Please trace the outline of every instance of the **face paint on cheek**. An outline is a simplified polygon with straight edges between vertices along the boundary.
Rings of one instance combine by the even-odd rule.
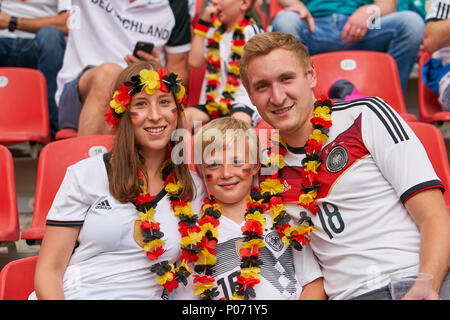
[[[135,122],[137,120],[138,114],[139,113],[134,112],[130,112],[130,117],[132,122]]]
[[[176,117],[178,112],[177,108],[175,108],[171,110],[174,117],[175,116]]]
[[[206,181],[210,182],[211,180],[212,182],[212,175],[210,174],[205,174],[205,177]]]

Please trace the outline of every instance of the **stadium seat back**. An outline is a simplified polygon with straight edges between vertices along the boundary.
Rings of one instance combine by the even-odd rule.
[[[37,256],[30,257],[19,259],[8,263],[0,272],[0,300],[27,300],[31,292],[34,291],[34,279]]]
[[[50,142],[50,130],[46,83],[45,78],[41,72],[35,69],[23,68],[0,68],[0,99],[2,107],[2,115],[0,118],[0,144],[9,145],[29,141],[35,141],[44,144]]]
[[[66,172],[66,168],[85,158],[110,151],[114,137],[111,135],[96,135],[94,136],[86,136],[70,138],[52,142],[46,145],[42,150],[39,157],[35,196],[35,202],[31,226],[22,232],[21,238],[30,241],[42,239],[44,233],[47,215],[52,203]]]
[[[9,150],[0,144],[0,223],[0,242],[13,242],[19,240],[19,224],[17,203],[13,159]]]
[[[338,51],[334,52],[323,53],[311,56],[317,75],[317,84],[314,90],[316,97],[323,95],[328,95],[329,89],[332,84],[336,79],[341,77],[353,83],[362,95],[367,96],[377,96],[381,98],[403,116],[408,113],[406,107],[402,91],[397,65],[394,59],[388,54],[380,52],[366,51]],[[405,117],[408,120],[415,120],[415,115],[409,115]]]

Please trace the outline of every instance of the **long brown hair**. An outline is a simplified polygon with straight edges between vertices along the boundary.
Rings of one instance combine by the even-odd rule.
[[[122,115],[118,125],[111,153],[110,165],[110,169],[108,173],[109,183],[109,190],[113,197],[123,203],[133,200],[141,191],[137,177],[138,169],[141,169],[146,183],[148,184],[149,180],[146,173],[145,159],[137,143],[135,138],[133,125],[128,108]],[[114,92],[122,84],[128,81],[131,81],[131,77],[139,74],[142,69],[158,70],[161,66],[153,62],[142,61],[129,66],[120,73],[117,79],[114,88]],[[184,187],[183,192],[180,197],[187,195],[188,200],[192,200],[195,192],[195,188],[187,163],[176,165],[172,164],[174,173],[178,180],[182,182]],[[176,101],[178,111],[177,128],[181,128],[181,120],[182,108]],[[174,144],[171,140],[168,144]]]

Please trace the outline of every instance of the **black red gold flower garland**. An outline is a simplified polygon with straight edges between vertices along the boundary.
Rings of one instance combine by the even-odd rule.
[[[146,69],[142,69],[139,74],[131,77],[131,81],[128,81],[123,84],[114,92],[112,100],[110,102],[110,107],[105,114],[106,122],[114,128],[116,128],[122,114],[126,109],[131,100],[131,97],[142,90],[151,96],[156,90],[160,90],[163,92],[172,92],[175,96],[177,102],[180,107],[182,112],[185,105],[187,104],[186,91],[184,87],[181,83],[182,81],[176,74],[172,73],[169,74],[167,70],[163,68],[159,68],[157,71]]]
[[[234,300],[240,300],[252,298],[256,296],[254,286],[260,282],[260,269],[259,267],[262,263],[259,257],[260,251],[259,249],[265,246],[263,239],[263,232],[265,224],[265,207],[262,203],[263,199],[259,191],[259,188],[253,187],[247,205],[247,209],[245,213],[245,223],[241,230],[244,236],[242,247],[239,251],[241,258],[241,269],[237,278],[237,285],[233,297]],[[213,197],[206,198],[202,207],[202,216],[199,222],[202,233],[201,245],[203,249],[193,270],[204,275],[194,275],[194,293],[206,300],[210,300],[218,296],[217,288],[214,283],[215,279],[212,275],[212,269],[216,263],[216,253],[215,249],[218,239],[218,230],[219,220],[222,213],[220,205],[216,203]]]
[[[225,31],[225,26],[215,17],[212,23],[216,28],[212,37],[207,40],[207,71],[205,76],[207,80],[206,89],[206,99],[205,108],[212,119],[228,115],[231,107],[234,94],[239,90],[240,82],[240,78],[239,65],[245,43],[246,43],[244,31],[245,27],[255,22],[251,18],[245,17],[233,27],[233,33],[231,43],[231,54],[228,63],[227,79],[225,88],[218,102],[219,95],[216,90],[220,84],[221,73],[222,65],[220,57],[220,42]],[[194,32],[205,37],[209,27],[205,22],[197,24]]]
[[[269,150],[269,159],[264,165],[268,167],[274,166],[276,168],[273,174],[260,183],[261,192],[264,198],[264,202],[268,204],[274,226],[279,235],[280,239],[287,245],[291,244],[296,250],[301,250],[309,240],[307,237],[311,232],[315,230],[310,219],[306,219],[308,226],[301,224],[292,226],[290,223],[290,217],[287,213],[283,201],[284,186],[279,175],[280,171],[285,165],[283,156],[287,153],[287,146],[280,137],[273,143],[278,143],[280,153],[276,154]],[[298,204],[316,216],[318,209],[316,205],[317,197],[320,186],[318,179],[318,169],[321,164],[321,151],[328,138],[328,133],[332,123],[331,113],[332,107],[332,101],[328,99],[324,98],[315,102],[313,116],[310,121],[313,125],[313,131],[305,145],[306,156],[302,162],[304,169],[302,173],[301,191],[299,195]]]
[[[187,196],[180,198],[183,188],[182,182],[177,180],[174,174],[172,173],[173,165],[170,159],[170,150],[169,155],[160,170],[162,174],[165,186],[165,191],[169,194],[169,198],[174,215],[178,217],[179,221],[179,228],[182,238],[180,242],[182,251],[181,262],[181,266],[177,267],[167,261],[163,261],[152,266],[151,271],[157,274],[156,280],[164,287],[163,296],[177,288],[180,282],[187,284],[187,279],[192,273],[186,263],[195,261],[196,248],[199,229],[197,225],[197,216],[193,210],[191,203],[187,200]],[[143,250],[145,251],[148,258],[153,261],[158,259],[165,251],[164,246],[165,242],[162,239],[164,233],[160,231],[160,225],[154,218],[156,205],[155,198],[146,191],[142,172],[138,169],[138,179],[142,192],[133,200],[139,215],[141,222],[140,226],[144,244]]]

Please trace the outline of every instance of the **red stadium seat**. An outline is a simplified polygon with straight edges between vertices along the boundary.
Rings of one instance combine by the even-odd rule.
[[[93,155],[106,152],[110,150],[114,136],[110,135],[98,135],[94,136],[85,136],[66,139],[52,142],[46,145],[42,150],[39,156],[35,196],[35,202],[31,226],[23,231],[20,238],[26,240],[28,244],[32,244],[42,239],[45,229],[47,215],[53,201],[55,195],[64,177],[67,167],[81,160]]]
[[[430,124],[419,122],[408,122],[410,126],[423,145],[434,168],[436,173],[441,180],[446,190],[444,194],[444,199],[450,213],[450,170],[448,156],[444,139],[440,131],[434,126]]]
[[[394,59],[388,54],[380,52],[366,51],[339,51],[333,52],[323,53],[311,56],[317,75],[317,84],[314,90],[317,98],[323,95],[327,95],[331,85],[339,76],[353,83],[363,96],[377,96],[381,98],[400,114],[406,121],[417,121],[416,116],[407,112],[399,77],[397,65]]]
[[[16,194],[13,159],[11,153],[6,147],[0,145],[0,203],[0,246],[8,246],[8,253],[15,253],[15,241],[19,241],[19,221]]]
[[[55,137],[56,141],[57,140],[65,139],[75,137],[77,136],[77,131],[73,129],[67,128],[66,129],[62,129],[56,132]]]
[[[0,143],[4,145],[10,145],[29,141],[33,141],[45,144],[51,141],[48,106],[46,81],[42,73],[38,70],[25,68],[0,68],[0,98],[2,109],[2,115],[0,118]]]
[[[421,121],[430,123],[433,122],[437,122],[450,121],[450,111],[443,111],[441,105],[438,100],[438,96],[429,88],[425,85],[422,79],[422,67],[432,56],[427,52],[425,51],[420,55],[418,63],[419,64],[418,81],[418,88],[419,110],[419,116]]]
[[[34,291],[34,279],[37,256],[29,257],[15,260],[7,264],[0,272],[0,300],[27,300],[32,291]]]

